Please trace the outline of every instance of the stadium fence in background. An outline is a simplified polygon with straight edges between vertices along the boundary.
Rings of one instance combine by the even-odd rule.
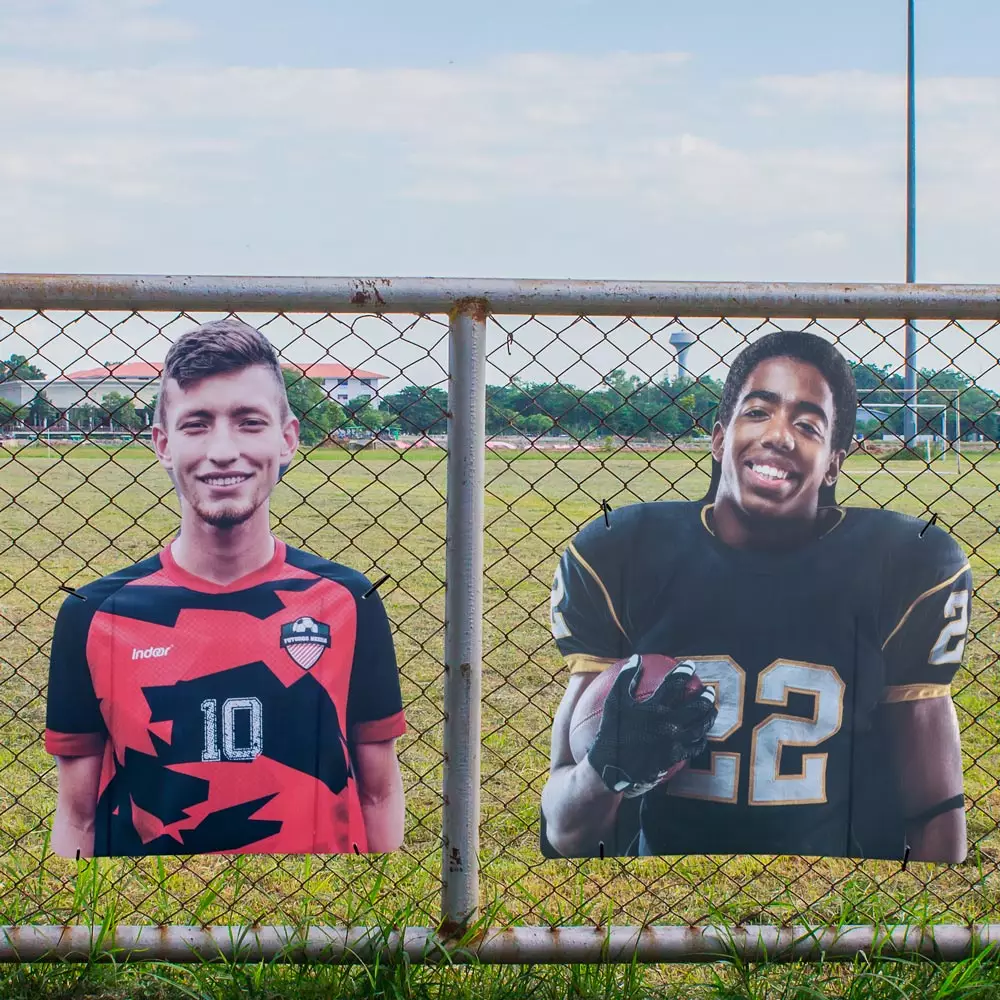
[[[558,963],[696,961],[737,954],[748,960],[851,959],[860,951],[956,959],[997,942],[1000,687],[997,669],[1000,376],[1000,286],[32,275],[0,275],[0,388],[0,437],[7,437],[0,470],[0,876],[3,961],[279,959]],[[977,590],[966,662],[954,691],[963,731],[971,849],[968,862],[950,867],[825,859],[721,858],[542,860],[536,812],[548,762],[548,724],[566,681],[548,632],[548,592],[555,560],[575,532],[610,503],[702,496],[709,477],[705,441],[726,363],[752,337],[774,328],[807,329],[832,337],[868,380],[858,388],[867,416],[886,425],[908,403],[943,454],[963,438],[961,456],[936,464],[927,439],[908,453],[898,436],[869,429],[839,501],[881,504],[938,519],[970,551]],[[334,359],[354,371],[378,368],[374,404],[296,395],[322,442],[343,449],[332,457],[306,448],[271,499],[277,532],[292,543],[393,579],[384,596],[396,630],[411,734],[400,745],[408,808],[406,845],[398,857],[56,860],[46,849],[56,791],[53,765],[41,748],[48,645],[55,613],[72,581],[79,584],[158,551],[177,528],[172,489],[151,455],[142,456],[150,397],[110,401],[89,375],[86,402],[62,409],[43,392],[70,399],[74,372],[113,361],[162,361],[168,342],[197,322],[233,312],[262,329],[299,374]],[[916,401],[903,390],[905,323],[919,329],[924,376]],[[362,449],[335,433],[346,421],[372,432]],[[106,435],[80,432],[81,405]],[[570,380],[592,373],[590,389]],[[107,374],[117,392],[128,379]]]

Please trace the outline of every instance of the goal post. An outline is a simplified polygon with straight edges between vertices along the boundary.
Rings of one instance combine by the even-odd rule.
[[[859,406],[870,412],[883,411],[888,416],[900,410],[929,411],[933,414],[926,419],[924,444],[926,449],[926,460],[928,468],[932,467],[935,457],[931,453],[932,440],[925,434],[929,431],[934,438],[940,437],[942,448],[939,457],[946,466],[950,465],[949,458],[952,454],[955,458],[955,473],[961,473],[961,420],[960,397],[962,389],[941,389],[932,386],[921,391],[944,397],[943,401],[929,402],[899,401],[900,391],[893,389],[876,389],[859,392]],[[896,398],[884,403],[870,398],[877,393],[893,394]],[[940,427],[932,429],[932,423],[937,414],[941,415]],[[949,435],[949,423],[954,427],[954,435]],[[954,421],[949,421],[949,413],[954,413]],[[905,446],[905,435],[902,439]]]

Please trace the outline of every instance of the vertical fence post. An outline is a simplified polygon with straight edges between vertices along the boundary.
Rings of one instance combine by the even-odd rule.
[[[483,299],[457,301],[449,317],[449,401],[446,506],[446,569],[442,848],[442,929],[455,930],[477,919],[479,902],[479,854],[483,556],[485,454],[485,341],[487,304]]]
[[[908,0],[907,33],[907,147],[906,170],[906,283],[913,283],[916,279],[916,230],[915,109],[914,28],[914,0]],[[908,317],[905,328],[904,369],[904,387],[907,406],[904,410],[904,445],[913,449],[918,431],[918,412],[915,405],[918,401],[917,380],[917,333],[912,321]]]

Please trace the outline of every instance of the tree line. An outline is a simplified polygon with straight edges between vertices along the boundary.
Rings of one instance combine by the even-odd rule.
[[[711,377],[647,380],[620,370],[611,373],[599,388],[584,390],[560,383],[522,382],[487,387],[487,432],[497,435],[512,430],[528,434],[559,430],[576,439],[611,434],[629,438],[678,437],[710,434],[716,418],[724,383]],[[918,404],[948,405],[948,437],[955,434],[954,394],[948,390],[958,390],[962,437],[974,432],[994,441],[1000,440],[1000,393],[977,387],[967,375],[951,370],[937,371],[923,369],[918,372]],[[887,366],[851,363],[859,398],[859,418],[856,430],[866,436],[884,433],[904,434],[904,378]],[[940,413],[927,409],[918,411],[918,431],[938,433],[941,425]],[[882,415],[873,419],[863,419],[871,410]]]
[[[488,435],[521,434],[533,437],[549,433],[564,434],[578,440],[611,434],[627,438],[680,437],[710,434],[724,385],[713,377],[648,379],[616,369],[597,388],[583,389],[556,381],[549,382],[513,380],[510,384],[486,386],[486,427]],[[283,373],[291,409],[299,419],[301,443],[310,447],[351,426],[373,434],[388,427],[415,434],[445,434],[447,429],[448,395],[441,387],[411,385],[374,399],[362,395],[342,405],[331,399],[319,381],[287,369]],[[70,427],[83,432],[112,428],[135,432],[151,422],[156,397],[147,405],[115,391],[104,394],[99,401],[82,404],[61,413],[41,391],[29,402],[17,407],[0,397],[0,427],[23,423],[36,427],[48,426],[65,417]],[[921,370],[918,379],[918,403],[951,403],[952,395],[937,390],[961,390],[961,434],[976,432],[993,441],[1000,440],[1000,394],[977,386],[961,372]],[[861,405],[877,412],[885,404],[905,402],[903,377],[886,366],[852,363]],[[859,420],[857,430],[864,434],[903,433],[903,408],[887,405],[884,419]],[[17,354],[0,363],[0,383],[10,378],[45,379],[45,374]],[[938,433],[941,425],[940,412],[918,411],[918,428]],[[954,434],[954,413],[949,411],[949,437]]]

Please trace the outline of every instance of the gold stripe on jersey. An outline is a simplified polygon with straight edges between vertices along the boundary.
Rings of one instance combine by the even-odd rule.
[[[585,654],[571,654],[564,658],[571,674],[594,673],[603,672],[608,666],[619,661],[613,659],[598,657]]]
[[[702,507],[700,515],[702,524],[706,531],[714,537],[715,535],[707,519],[708,512],[714,507],[714,503],[708,504]]]
[[[836,510],[839,516],[835,523],[831,524],[830,528],[825,531],[820,537],[823,537],[839,527],[846,517],[846,509],[838,505],[835,505],[831,507],[823,507],[819,508],[820,511],[829,510]]]
[[[883,703],[909,702],[947,697],[951,696],[951,687],[947,684],[912,684],[886,687],[882,699]]]
[[[970,569],[970,565],[967,561],[961,568],[949,578],[920,594],[909,606],[903,616],[884,642],[881,647],[883,651],[891,640],[903,626],[912,612],[921,601],[955,582],[960,576]]]
[[[616,625],[624,636],[628,638],[627,634],[620,622],[616,613],[610,596],[602,580],[596,572],[582,556],[571,542],[568,547],[572,554],[580,564],[591,576],[599,587],[604,597],[611,615]]]

